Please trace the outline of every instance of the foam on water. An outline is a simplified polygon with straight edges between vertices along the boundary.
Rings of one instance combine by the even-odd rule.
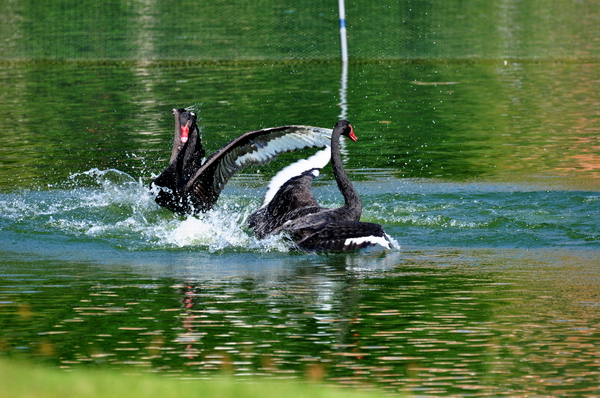
[[[282,239],[257,240],[244,227],[247,214],[238,211],[229,212],[225,209],[218,208],[198,216],[190,216],[184,219],[173,219],[156,225],[147,231],[148,238],[157,239],[160,244],[181,248],[186,247],[204,247],[210,252],[231,248],[242,250],[265,251],[288,251],[289,248]]]
[[[63,186],[46,191],[23,191],[0,196],[0,229],[8,229],[46,234],[59,234],[105,240],[118,247],[134,250],[185,248],[199,248],[211,252],[229,249],[265,252],[270,251],[287,251],[289,246],[281,237],[257,241],[246,227],[246,219],[249,213],[248,206],[236,203],[238,198],[223,198],[214,210],[198,216],[181,217],[159,207],[154,201],[146,185],[123,172],[114,169],[106,170],[92,169],[86,172],[73,174]]]
[[[24,239],[37,239],[45,235],[72,238],[74,242],[107,243],[113,247],[132,251],[163,250],[184,250],[248,252],[288,252],[290,242],[281,236],[257,241],[245,224],[249,214],[259,207],[266,188],[249,191],[232,186],[225,190],[214,210],[198,216],[182,217],[160,207],[154,201],[146,183],[118,170],[91,170],[74,174],[62,184],[43,190],[23,190],[0,194],[0,231],[14,231]],[[600,210],[600,202],[597,192],[554,191],[538,192],[512,190],[474,185],[468,190],[460,190],[460,185],[432,183],[418,191],[419,187],[395,193],[367,190],[357,182],[363,201],[362,221],[380,223],[390,236],[394,251],[403,246],[509,247],[518,248],[582,246],[593,248],[600,247],[597,215]],[[315,187],[315,194],[324,207],[336,207],[341,204],[333,181]],[[392,181],[386,187],[402,184]]]

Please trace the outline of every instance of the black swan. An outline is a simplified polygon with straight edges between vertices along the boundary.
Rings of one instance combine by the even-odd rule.
[[[261,207],[248,218],[248,225],[259,239],[281,232],[289,233],[298,249],[309,252],[322,251],[349,251],[378,245],[389,250],[392,246],[391,240],[379,224],[359,222],[362,210],[362,202],[346,173],[341,161],[339,139],[342,134],[354,141],[358,141],[353,129],[347,120],[341,120],[335,125],[331,137],[331,147],[318,152],[312,157],[289,166],[276,175],[270,185]],[[311,186],[313,179],[328,162],[331,156],[334,177],[346,203],[342,207],[331,209],[321,207],[314,197]]]
[[[227,181],[238,171],[251,164],[265,164],[276,158],[280,153],[308,147],[325,147],[329,145],[332,130],[309,126],[285,126],[246,132],[219,149],[203,162],[204,153],[195,114],[184,109],[173,109],[175,124],[173,148],[168,167],[151,183],[151,189],[158,204],[180,214],[196,214],[210,210],[214,205]]]

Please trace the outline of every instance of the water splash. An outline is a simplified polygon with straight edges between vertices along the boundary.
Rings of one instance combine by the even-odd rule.
[[[72,174],[62,186],[46,191],[26,191],[0,196],[0,229],[51,235],[60,234],[85,239],[104,240],[117,247],[130,250],[167,249],[199,249],[213,252],[231,249],[235,250],[264,252],[273,251],[288,251],[289,246],[281,237],[258,241],[245,226],[249,210],[258,206],[258,198],[255,206],[247,206],[237,197],[224,195],[215,209],[199,216],[182,217],[158,207],[145,184],[126,173],[114,169],[102,170],[95,168],[84,172]]]
[[[35,242],[41,236],[62,237],[77,243],[108,244],[115,249],[133,251],[170,250],[247,253],[287,252],[291,243],[281,236],[258,241],[245,224],[249,214],[259,206],[264,189],[250,193],[232,183],[220,198],[214,210],[197,216],[182,217],[160,207],[154,201],[145,182],[116,169],[101,170],[95,168],[71,176],[61,184],[45,190],[23,190],[0,194],[0,231],[16,232],[19,239],[34,238]],[[600,242],[596,216],[600,210],[600,202],[597,192],[561,191],[528,191],[482,184],[465,187],[459,184],[422,183],[405,186],[394,180],[378,189],[368,182],[357,182],[363,201],[363,221],[380,223],[393,240],[394,248],[415,246],[498,247],[530,248],[571,246],[597,248]],[[334,182],[326,181],[321,185],[315,185],[315,194],[324,207],[338,207],[340,203]]]

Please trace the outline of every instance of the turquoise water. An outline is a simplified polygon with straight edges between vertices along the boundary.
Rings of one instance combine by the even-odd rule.
[[[203,377],[225,371],[242,378],[259,375],[275,378],[321,378],[328,382],[429,395],[594,395],[598,388],[597,356],[600,237],[598,70],[593,63],[510,63],[501,62],[379,63],[349,64],[346,104],[340,104],[341,68],[335,63],[217,65],[108,63],[26,63],[1,65],[0,186],[0,356],[36,359],[67,369],[83,366],[107,366],[174,377]],[[197,217],[179,217],[156,206],[145,187],[167,165],[172,137],[172,107],[195,107],[209,153],[243,131],[288,124],[308,124],[331,128],[345,108],[360,141],[345,143],[344,163],[365,204],[362,220],[381,223],[399,246],[388,253],[291,254],[282,240],[256,241],[245,226],[246,217],[259,205],[270,177],[287,163],[311,151],[285,156],[278,162],[245,170],[230,181],[214,211]],[[314,185],[317,198],[328,207],[342,204],[328,168]]]

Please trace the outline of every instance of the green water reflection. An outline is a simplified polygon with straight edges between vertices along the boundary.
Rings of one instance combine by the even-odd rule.
[[[8,1],[0,6],[0,356],[41,361],[70,370],[83,366],[121,368],[126,372],[154,372],[173,377],[205,377],[227,371],[237,377],[305,378],[411,394],[501,396],[598,396],[598,268],[600,164],[599,11],[596,1],[402,1],[382,2],[347,1],[350,54],[347,82],[342,82],[335,4],[320,2],[182,2],[116,0],[100,4],[87,1]],[[198,112],[207,151],[215,150],[243,131],[288,124],[332,126],[343,113],[353,124],[360,141],[346,144],[343,161],[364,202],[363,220],[381,223],[402,248],[383,255],[292,255],[275,244],[258,244],[244,226],[247,214],[259,204],[269,178],[288,161],[309,153],[283,155],[285,161],[247,169],[230,181],[214,214],[189,219],[177,217],[156,207],[145,187],[167,165],[172,139],[172,107],[192,107]],[[320,201],[327,206],[340,205],[330,171],[326,168],[314,186]]]
[[[211,3],[183,0],[176,3],[164,0],[108,1],[103,2],[62,0],[58,1],[7,1],[0,5],[0,59],[9,60],[252,60],[339,60],[338,10],[336,2],[315,1],[300,3],[290,0],[250,2],[241,0]],[[469,2],[458,0],[435,1],[427,0],[390,0],[379,2],[354,0],[346,2],[346,11],[350,60],[458,59],[598,60],[600,47],[597,37],[600,15],[596,0],[563,1],[559,0],[536,0],[527,2],[504,0]]]
[[[164,166],[170,141],[171,107],[195,106],[200,114],[206,145],[214,150],[240,132],[263,127],[291,124],[331,126],[339,114],[339,67],[334,64],[221,66],[202,65],[154,66],[86,64],[40,64],[4,65],[1,75],[4,118],[0,122],[3,157],[0,185],[4,190],[20,185],[44,186],[62,181],[71,173],[96,167],[117,169],[147,180]],[[598,92],[595,88],[598,74],[595,64],[575,63],[514,64],[487,64],[444,63],[434,64],[375,63],[350,65],[348,85],[348,118],[355,126],[361,143],[349,146],[351,159],[348,169],[386,169],[408,178],[436,178],[460,180],[484,177],[508,181],[556,176],[575,185],[584,183],[596,190],[598,173]]]
[[[577,251],[539,251],[534,256],[524,251],[502,251],[502,259],[492,250],[472,251],[409,251],[394,260],[396,267],[362,268],[354,258],[335,256],[313,260],[292,259],[290,267],[266,268],[254,276],[247,270],[232,274],[215,270],[207,274],[179,278],[177,268],[169,271],[173,277],[134,273],[123,268],[99,269],[93,264],[49,264],[41,271],[33,264],[15,262],[15,273],[4,272],[0,288],[3,297],[0,338],[3,354],[13,358],[35,358],[69,368],[85,365],[134,367],[141,372],[162,372],[174,376],[208,375],[225,371],[241,377],[260,375],[271,377],[324,377],[342,384],[362,386],[376,385],[386,390],[439,394],[476,392],[480,395],[597,392],[598,276],[589,266],[598,263],[597,253]]]

